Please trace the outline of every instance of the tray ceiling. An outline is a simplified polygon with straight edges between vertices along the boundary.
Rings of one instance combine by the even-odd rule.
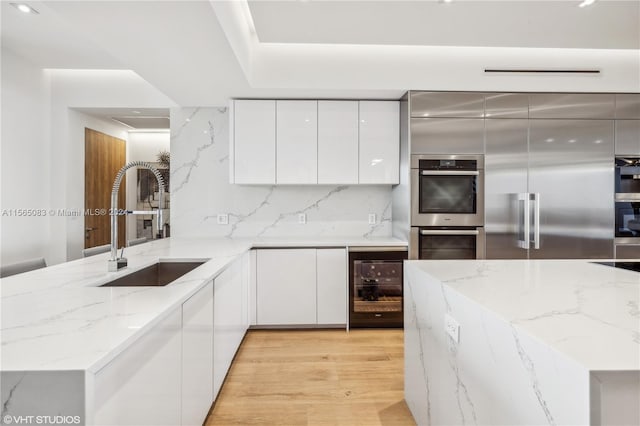
[[[449,3],[434,1],[252,1],[248,2],[258,38],[263,43],[317,43],[340,44],[437,46],[512,47],[634,49],[640,48],[640,2],[636,0],[608,1],[601,0],[587,7],[577,7],[582,2],[577,0],[535,1],[470,1],[454,0]]]

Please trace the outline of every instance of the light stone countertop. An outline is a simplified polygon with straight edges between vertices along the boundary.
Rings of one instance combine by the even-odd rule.
[[[462,261],[448,260],[444,261],[408,261],[408,266],[416,278],[411,285],[430,285],[445,286],[472,301],[591,371],[640,371],[640,273],[593,263],[589,260],[490,260]]]
[[[370,238],[348,237],[233,239],[182,239],[173,237],[124,249],[129,266],[120,272],[106,272],[109,252],[2,279],[0,284],[1,320],[0,327],[1,337],[0,370],[5,371],[81,370],[96,372],[221,272],[225,267],[252,248],[379,246],[383,247],[406,246],[407,242],[394,238],[375,237]],[[209,259],[206,263],[164,287],[97,287],[105,282],[155,263],[160,259],[190,260]]]

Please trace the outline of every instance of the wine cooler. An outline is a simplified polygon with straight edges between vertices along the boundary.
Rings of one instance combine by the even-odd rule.
[[[350,328],[367,327],[375,328],[382,327],[403,327],[403,260],[407,259],[407,250],[403,247],[351,247],[349,251],[349,324]]]

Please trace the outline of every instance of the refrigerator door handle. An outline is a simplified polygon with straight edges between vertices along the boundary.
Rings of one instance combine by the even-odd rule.
[[[534,206],[533,219],[533,225],[534,229],[533,230],[534,234],[533,238],[534,244],[534,249],[540,249],[540,193],[532,193]]]
[[[530,193],[518,193],[518,203],[522,202],[522,214],[520,218],[518,233],[523,236],[518,241],[518,247],[525,249],[529,249],[530,245]]]

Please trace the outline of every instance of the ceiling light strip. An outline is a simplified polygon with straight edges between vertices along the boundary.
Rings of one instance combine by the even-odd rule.
[[[597,0],[584,0],[577,6],[581,8],[592,5]]]
[[[508,73],[523,74],[527,73],[544,74],[600,74],[602,71],[595,69],[496,69],[488,68],[483,71],[486,73]]]
[[[111,120],[131,129],[136,129],[136,128],[117,119],[113,117],[111,117]]]
[[[13,3],[13,2],[9,4],[14,7],[20,11],[24,13],[31,14],[39,14],[39,12],[35,9],[29,5],[24,3]]]

